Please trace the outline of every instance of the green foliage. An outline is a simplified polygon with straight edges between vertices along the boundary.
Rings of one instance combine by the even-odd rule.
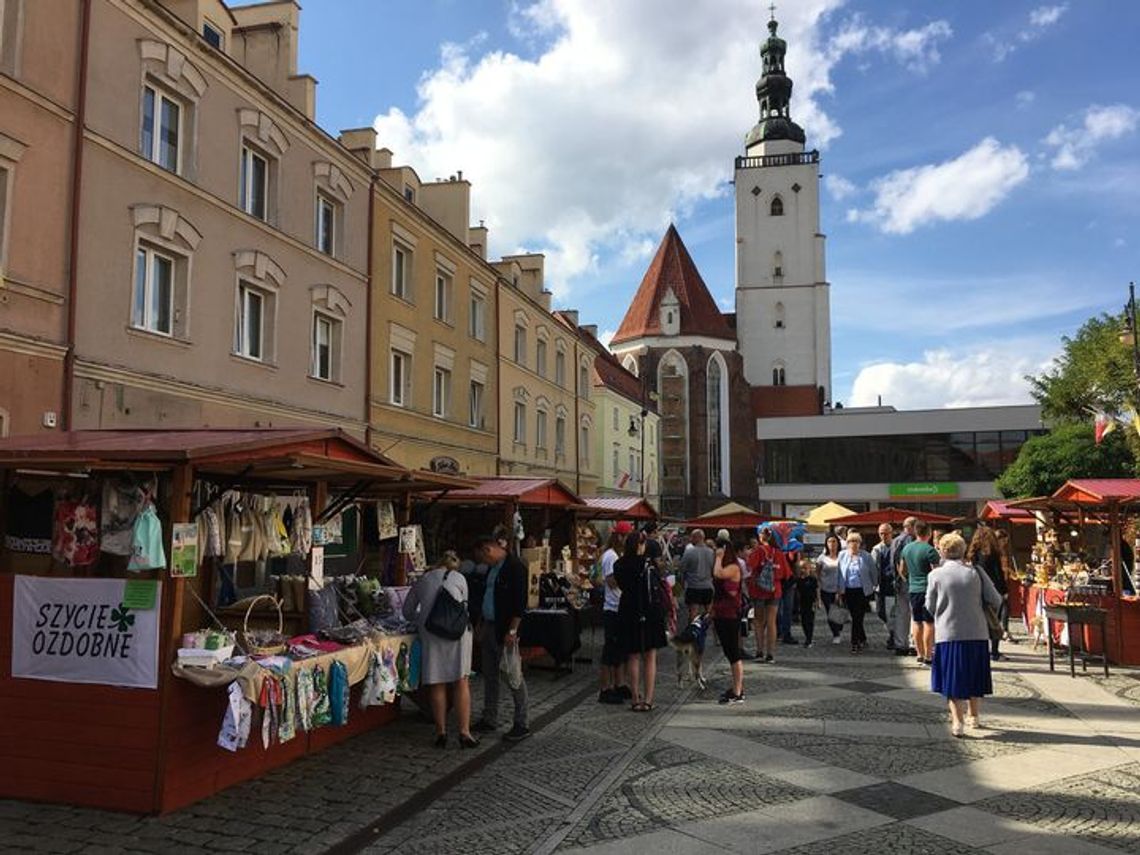
[[[1086,322],[1073,338],[1063,337],[1063,350],[1054,368],[1037,377],[1028,377],[1034,398],[1041,404],[1045,418],[1070,421],[1091,421],[1096,410],[1122,414],[1128,408],[1137,409],[1137,384],[1131,347],[1118,340],[1122,327],[1120,317],[1104,314]]]
[[[1106,436],[1100,446],[1096,445],[1093,425],[1090,418],[1085,424],[1069,423],[1058,425],[1048,434],[1031,438],[1022,447],[1015,462],[995,482],[998,489],[1007,499],[1049,495],[1071,478],[1097,478],[1134,477],[1134,459],[1123,436],[1123,431],[1132,429],[1123,426]]]

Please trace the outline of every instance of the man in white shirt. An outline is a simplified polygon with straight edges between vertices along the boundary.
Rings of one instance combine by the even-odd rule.
[[[620,704],[633,697],[625,678],[625,652],[621,649],[618,616],[621,591],[613,574],[614,567],[627,535],[633,530],[629,522],[618,522],[614,527],[601,560],[604,589],[603,620],[603,632],[604,642],[601,658],[599,703]]]

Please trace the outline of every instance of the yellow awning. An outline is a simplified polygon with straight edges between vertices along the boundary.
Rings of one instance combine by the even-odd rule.
[[[821,532],[828,530],[827,520],[855,513],[849,509],[833,501],[830,501],[811,510],[804,519],[808,531]]]

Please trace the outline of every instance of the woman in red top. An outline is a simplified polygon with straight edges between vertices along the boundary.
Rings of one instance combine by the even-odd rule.
[[[723,693],[719,700],[720,704],[739,704],[744,702],[743,685],[743,666],[740,636],[741,584],[742,569],[735,550],[729,541],[718,537],[713,572],[714,596],[711,611],[715,630],[723,651],[730,664],[732,676],[732,686]]]
[[[773,533],[768,528],[760,532],[760,544],[751,554],[749,564],[751,572],[748,592],[753,605],[753,621],[757,649],[756,658],[773,664],[777,632],[777,613],[784,582],[793,575],[785,555],[776,545]]]

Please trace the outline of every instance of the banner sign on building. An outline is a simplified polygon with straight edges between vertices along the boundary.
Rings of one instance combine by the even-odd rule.
[[[124,603],[128,579],[60,579],[17,575],[13,581],[12,677],[64,682],[109,685],[152,689],[157,688],[160,608],[137,610]],[[161,582],[153,582],[157,602],[161,604]]]
[[[954,498],[958,496],[958,484],[954,482],[928,482],[924,483],[893,483],[889,485],[889,493],[891,498],[932,498],[936,499],[945,498]]]

